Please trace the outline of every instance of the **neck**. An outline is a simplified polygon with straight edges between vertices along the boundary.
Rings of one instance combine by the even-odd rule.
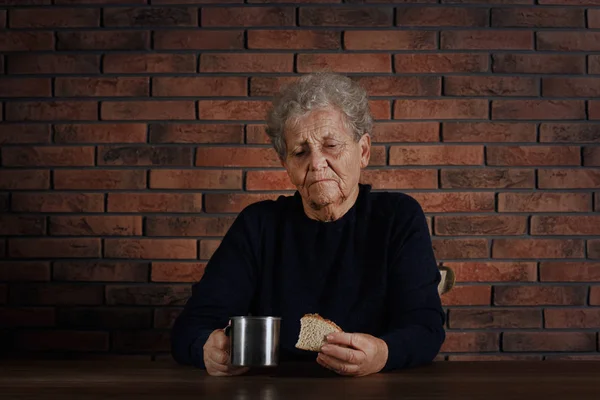
[[[302,200],[304,211],[307,216],[312,219],[324,222],[331,222],[341,218],[350,210],[357,200],[359,192],[359,186],[357,185],[347,197],[342,198],[339,203],[332,203],[318,209],[313,208],[312,206],[303,199]]]

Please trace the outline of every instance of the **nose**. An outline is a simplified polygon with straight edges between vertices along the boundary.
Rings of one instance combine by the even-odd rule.
[[[309,160],[310,164],[310,168],[313,170],[317,170],[325,168],[327,165],[327,161],[324,155],[320,150],[314,149],[310,152],[310,158]]]

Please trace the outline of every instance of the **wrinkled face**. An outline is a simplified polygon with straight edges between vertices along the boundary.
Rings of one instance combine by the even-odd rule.
[[[318,210],[328,206],[334,206],[342,203],[353,191],[357,190],[361,169],[367,166],[370,154],[370,136],[365,133],[357,143],[352,132],[343,122],[343,115],[335,109],[328,108],[312,111],[296,120],[285,129],[285,137],[287,148],[286,158],[282,162],[292,182],[297,188],[305,203],[313,209]]]

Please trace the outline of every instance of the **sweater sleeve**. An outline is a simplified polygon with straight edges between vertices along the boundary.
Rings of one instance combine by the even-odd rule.
[[[179,317],[175,321],[171,334],[171,349],[173,357],[178,363],[189,364],[205,369],[203,358],[203,347],[209,336],[216,329],[224,328],[228,323],[230,317],[235,316],[247,315],[254,292],[256,277],[254,249],[252,240],[257,237],[259,226],[250,222],[249,212],[246,208],[238,216],[224,237],[220,245],[207,264],[204,274],[201,280],[192,286],[192,293]]]
[[[391,241],[390,260],[388,280],[388,330],[380,337],[388,344],[388,359],[383,371],[417,366],[431,362],[438,353],[445,338],[444,324],[445,317],[437,287],[441,277],[435,258],[425,216],[418,202],[409,196],[399,209]]]

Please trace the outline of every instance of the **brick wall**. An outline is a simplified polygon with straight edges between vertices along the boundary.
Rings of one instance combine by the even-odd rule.
[[[0,194],[0,342],[5,350],[161,355],[168,352],[168,329],[236,214],[248,203],[291,193],[291,186],[266,140],[262,123],[269,98],[281,84],[302,73],[326,69],[351,74],[369,90],[376,122],[372,161],[362,179],[380,189],[408,192],[420,201],[429,217],[438,259],[456,270],[458,286],[442,300],[448,313],[448,334],[440,360],[597,357],[600,310],[600,102],[600,0],[484,0],[346,1],[252,1],[166,0],[53,0],[0,0],[0,99],[2,103]]]

